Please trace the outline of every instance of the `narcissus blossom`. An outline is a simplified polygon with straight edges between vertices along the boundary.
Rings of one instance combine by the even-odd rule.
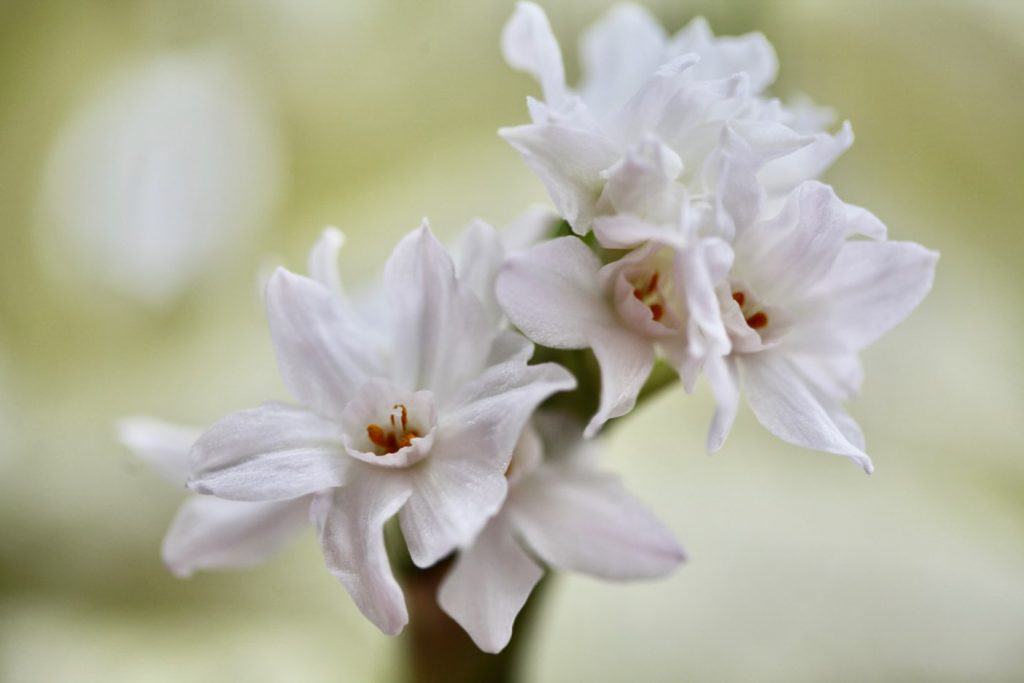
[[[342,581],[363,613],[385,633],[396,634],[409,619],[402,593],[391,572],[384,546],[383,524],[396,513],[413,562],[424,568],[472,541],[488,519],[498,510],[508,490],[505,472],[522,429],[538,404],[554,392],[573,388],[575,379],[555,364],[527,365],[533,345],[501,326],[456,272],[451,259],[425,225],[401,240],[385,267],[384,281],[391,324],[384,335],[368,326],[343,299],[319,282],[279,269],[268,283],[265,301],[282,379],[300,406],[272,403],[225,417],[205,433],[193,447],[190,486],[196,491],[234,500],[279,501],[315,494],[310,511],[330,570]]]
[[[308,525],[308,509],[311,497],[304,497],[282,501],[254,502],[231,501],[208,496],[192,495],[183,503],[166,534],[162,546],[162,557],[168,568],[177,576],[185,578],[200,570],[245,568],[260,563],[279,550]],[[170,483],[183,488],[188,478],[190,449],[202,431],[198,429],[177,425],[146,417],[131,417],[118,422],[118,433],[120,441]]]
[[[727,354],[729,343],[719,314],[714,285],[727,272],[732,253],[722,240],[698,241],[693,247],[683,248],[652,242],[605,266],[581,239],[571,236],[554,239],[509,257],[497,280],[497,295],[511,321],[531,339],[548,347],[565,349],[592,348],[601,367],[601,393],[599,407],[586,429],[585,436],[593,436],[607,420],[630,412],[659,352],[674,363],[682,374],[691,357],[702,358],[709,353]]]
[[[596,448],[576,437],[548,433],[549,451],[545,457],[543,441],[532,427],[528,426],[518,444],[508,474],[510,490],[506,502],[469,547],[463,550],[438,590],[439,605],[466,630],[481,650],[498,653],[511,638],[513,621],[544,572],[535,557],[554,569],[579,572],[610,580],[631,580],[661,577],[673,571],[686,557],[669,530],[623,487],[617,476],[598,470]]]
[[[819,176],[853,140],[848,124],[835,135],[808,129],[808,116],[797,116],[775,101],[760,96],[758,88],[768,84],[776,69],[774,54],[761,36],[729,40],[712,38],[702,22],[684,30],[669,49],[655,46],[652,54],[634,61],[633,52],[645,50],[629,27],[639,22],[615,18],[635,14],[635,10],[618,11],[592,32],[584,43],[584,87],[580,94],[566,87],[560,51],[542,9],[523,1],[504,29],[502,46],[508,63],[538,78],[545,101],[528,100],[532,124],[502,129],[500,134],[516,148],[545,185],[557,209],[578,234],[586,234],[600,217],[631,213],[647,220],[676,221],[684,210],[715,211],[720,222],[748,220],[758,203],[787,193],[801,181]],[[695,50],[675,55],[676,48]],[[662,63],[654,53],[670,58]]]
[[[886,227],[871,213],[841,201],[830,187],[810,180],[796,189],[776,215],[763,217],[741,228],[734,241],[735,259],[727,278],[716,287],[723,318],[733,349],[724,361],[712,357],[708,374],[719,406],[708,440],[711,451],[722,445],[736,412],[739,386],[760,422],[775,435],[797,445],[848,456],[869,472],[873,469],[859,427],[840,404],[859,391],[862,373],[857,354],[903,320],[923,299],[931,288],[938,254],[913,243],[885,241]]]

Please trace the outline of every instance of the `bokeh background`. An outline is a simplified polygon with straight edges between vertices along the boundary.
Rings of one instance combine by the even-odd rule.
[[[526,119],[524,99],[535,87],[501,62],[497,38],[512,3],[491,0],[7,1],[0,6],[0,681],[388,681],[401,670],[401,641],[378,634],[324,569],[311,532],[273,562],[255,570],[175,580],[159,563],[159,541],[184,493],[167,485],[115,443],[113,422],[122,415],[144,413],[202,427],[226,412],[285,395],[276,374],[257,292],[258,273],[274,262],[299,268],[322,225],[338,224],[350,237],[342,258],[349,283],[369,285],[394,242],[427,214],[439,235],[452,240],[472,216],[502,224],[545,193],[495,130]],[[868,206],[888,223],[893,238],[919,241],[943,253],[933,294],[911,319],[866,354],[867,382],[852,412],[863,424],[878,471],[869,478],[843,459],[799,450],[769,437],[745,411],[724,451],[710,459],[701,448],[711,403],[704,386],[691,398],[674,389],[622,424],[609,439],[606,462],[679,533],[693,560],[667,581],[622,586],[562,575],[547,595],[528,669],[530,681],[823,680],[1021,680],[1024,676],[1024,386],[1021,355],[1024,282],[1024,4],[1016,2],[648,2],[672,31],[702,13],[720,35],[762,29],[778,49],[782,68],[776,94],[804,91],[853,121],[858,141],[827,177],[848,201]],[[610,3],[575,0],[545,3],[575,72],[575,36]],[[153,166],[128,164],[142,148],[161,160]],[[126,183],[139,201],[123,205]]]

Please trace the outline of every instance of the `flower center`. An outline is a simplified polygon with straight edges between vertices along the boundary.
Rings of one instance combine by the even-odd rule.
[[[631,282],[634,285],[633,296],[650,309],[653,321],[660,321],[664,314],[665,310],[665,305],[664,298],[661,292],[658,288],[659,279],[660,275],[658,271],[654,271],[648,278]]]
[[[736,301],[744,315],[744,319],[748,326],[755,330],[763,328],[768,324],[769,320],[767,314],[761,310],[757,310],[756,305],[746,306],[747,298],[744,292],[740,291],[735,291],[732,295],[733,300]]]
[[[393,453],[412,444],[412,440],[420,436],[414,429],[410,429],[408,423],[408,412],[404,403],[398,403],[393,406],[389,418],[389,429],[374,423],[367,425],[366,429],[368,438],[377,450],[376,455],[381,456]]]

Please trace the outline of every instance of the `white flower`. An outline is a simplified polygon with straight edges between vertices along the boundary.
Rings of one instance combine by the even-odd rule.
[[[729,340],[722,324],[714,286],[727,273],[732,257],[728,244],[718,238],[696,239],[688,246],[652,242],[605,266],[581,239],[569,235],[509,256],[497,280],[497,296],[510,320],[531,339],[548,347],[564,349],[592,348],[602,369],[600,405],[584,432],[592,437],[607,420],[630,412],[659,352],[683,373],[693,366],[686,359],[729,352]],[[686,375],[690,387],[696,376]]]
[[[668,529],[624,489],[618,477],[597,470],[595,449],[585,447],[579,438],[561,438],[545,459],[541,439],[532,427],[528,425],[516,449],[509,471],[509,496],[501,509],[487,524],[471,546],[462,551],[438,590],[439,603],[470,635],[479,648],[487,652],[502,651],[511,637],[513,621],[544,572],[534,556],[549,566],[566,571],[576,571],[611,580],[645,579],[663,576],[675,569],[686,557]]]
[[[725,358],[710,355],[704,367],[719,405],[707,442],[712,452],[722,445],[736,414],[740,386],[759,421],[776,436],[801,446],[848,456],[870,473],[872,467],[860,429],[840,404],[859,390],[862,372],[857,353],[904,319],[918,305],[931,288],[938,254],[913,243],[885,241],[886,227],[868,211],[842,202],[828,186],[810,180],[794,190],[779,213],[742,226],[734,241],[735,259],[727,280],[717,286],[723,320],[732,341],[732,352]],[[849,239],[860,235],[871,239]]]
[[[508,490],[504,474],[519,434],[538,404],[551,394],[576,385],[570,373],[555,364],[526,365],[533,346],[514,333],[504,331],[466,284],[457,278],[452,261],[425,225],[399,242],[387,264],[383,281],[392,324],[384,340],[324,285],[281,269],[269,280],[266,298],[271,330],[282,378],[302,407],[274,403],[226,417],[203,435],[192,449],[192,489],[236,500],[289,500],[316,493],[311,509],[329,569],[342,581],[363,613],[385,633],[396,634],[408,620],[407,609],[384,552],[383,524],[397,513],[411,558],[419,566],[426,567],[470,542],[499,508]]]
[[[266,225],[277,204],[285,171],[281,144],[267,106],[247,84],[246,74],[237,63],[216,50],[165,54],[113,78],[74,114],[58,137],[47,165],[41,205],[48,230],[43,252],[57,279],[78,275],[127,298],[153,306],[171,304],[229,249],[239,249],[252,234]]]
[[[162,560],[175,575],[185,578],[200,570],[245,568],[260,563],[276,552],[308,525],[308,508],[311,500],[308,496],[286,501],[256,502],[230,501],[208,496],[192,495],[183,503],[166,534],[162,546]],[[202,430],[172,424],[146,417],[133,417],[118,421],[119,440],[172,484],[183,488],[188,478],[189,452]]]
[[[532,123],[500,131],[543,181],[558,211],[579,234],[586,234],[599,217],[626,213],[661,222],[678,220],[681,212],[694,208],[722,215],[718,222],[746,222],[762,203],[787,193],[801,181],[819,176],[853,141],[848,123],[835,136],[808,129],[809,116],[799,116],[758,93],[773,79],[777,64],[770,47],[760,35],[715,40],[700,21],[683,30],[668,46],[661,30],[654,30],[653,20],[634,9],[618,9],[588,34],[583,44],[584,85],[579,96],[566,86],[560,52],[542,9],[524,1],[504,28],[503,49],[508,63],[535,76],[542,86],[545,102],[529,101]]]

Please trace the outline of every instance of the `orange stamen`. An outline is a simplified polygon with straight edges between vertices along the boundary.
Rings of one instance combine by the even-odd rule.
[[[412,440],[420,436],[417,432],[408,428],[408,413],[404,404],[396,404],[393,408],[401,411],[401,416],[397,421],[394,412],[389,417],[391,430],[387,431],[379,425],[371,424],[367,426],[367,434],[370,441],[385,452],[376,454],[381,456],[393,453],[411,444]]]
[[[370,440],[374,445],[387,450],[393,441],[393,435],[389,434],[386,434],[382,427],[376,424],[371,424],[367,426],[367,433]]]
[[[651,311],[653,320],[658,321],[662,318],[664,311],[663,306],[659,304],[655,303],[649,306]]]
[[[743,292],[733,292],[732,297],[741,308],[744,304],[745,300],[745,296]]]
[[[768,316],[763,312],[758,312],[746,319],[746,323],[753,329],[759,329],[765,327],[768,323]]]
[[[655,271],[652,276],[647,286],[645,293],[648,295],[652,293],[656,290],[659,280],[659,272]]]

